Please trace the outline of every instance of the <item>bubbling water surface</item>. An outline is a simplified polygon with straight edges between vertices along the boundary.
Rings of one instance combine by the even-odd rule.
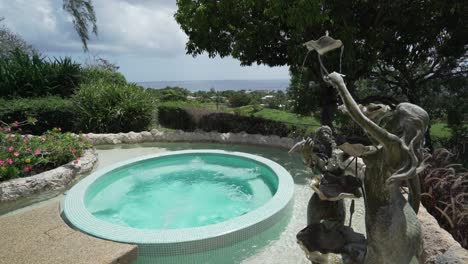
[[[85,203],[88,210],[97,218],[120,225],[144,229],[175,229],[209,225],[225,221],[245,214],[265,204],[275,194],[277,187],[277,178],[273,171],[266,166],[253,160],[230,155],[210,154],[177,155],[157,158],[131,164],[112,171],[105,175],[102,180],[93,184],[86,196]]]

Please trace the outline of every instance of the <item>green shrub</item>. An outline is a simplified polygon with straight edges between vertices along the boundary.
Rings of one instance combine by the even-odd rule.
[[[21,128],[24,133],[37,134],[35,135],[41,134],[48,130],[55,128],[60,128],[64,131],[73,131],[74,125],[74,114],[75,110],[70,100],[52,96],[51,97],[35,98],[36,99],[28,98],[16,99],[10,100],[0,99],[0,120],[9,123],[20,120],[25,120],[29,118],[34,118],[38,120],[35,125],[27,124]]]
[[[72,100],[76,108],[76,118],[77,130],[82,131],[100,133],[113,133],[135,131],[141,131],[147,129],[153,117],[154,103],[152,98],[145,89],[133,84],[125,84],[111,83],[101,80],[95,82],[82,84],[77,92],[72,98]]]
[[[162,105],[157,108],[158,112],[158,123],[163,126],[169,128],[176,129],[180,129],[186,131],[192,131],[196,129],[196,124],[194,120],[186,109],[181,107],[173,106]]]
[[[196,129],[201,129],[205,131],[217,131],[222,133],[231,132],[237,133],[243,131],[252,134],[275,135],[284,137],[294,135],[297,129],[280,122],[256,117],[243,116],[227,113],[214,112],[207,109],[183,106],[171,105],[166,104],[158,107],[158,120],[160,125],[174,129],[179,129],[187,131],[192,131]]]
[[[77,161],[85,149],[92,146],[88,139],[82,137],[78,137],[69,133],[61,133],[58,128],[45,133],[41,136],[22,136],[18,134],[12,134],[11,130],[15,128],[21,122],[15,122],[10,126],[0,125],[0,182],[13,178],[29,176],[35,174],[60,166],[73,160]]]
[[[66,97],[71,95],[79,84],[81,79],[81,72],[80,65],[74,62],[69,58],[49,60],[36,54],[31,55],[19,50],[15,50],[10,56],[0,59],[0,97],[12,98],[17,97],[34,97],[52,95],[56,95]]]
[[[118,84],[121,85],[125,85],[127,82],[124,76],[120,73],[116,71],[113,71],[99,67],[88,67],[82,69],[83,81],[83,82],[90,83],[96,82],[100,80],[105,82]]]
[[[290,135],[293,131],[285,124],[276,121],[264,119],[263,118],[235,115],[227,113],[212,113],[203,116],[199,122],[199,128],[205,131],[217,131],[223,133],[229,132],[238,133],[243,131],[250,134],[275,135],[286,137]]]

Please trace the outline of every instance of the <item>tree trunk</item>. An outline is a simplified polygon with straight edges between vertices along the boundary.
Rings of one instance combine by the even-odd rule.
[[[328,126],[334,130],[333,121],[334,115],[337,109],[337,98],[335,90],[327,84],[321,81],[320,85],[320,89],[321,111],[321,117],[320,121],[321,125],[325,125]]]

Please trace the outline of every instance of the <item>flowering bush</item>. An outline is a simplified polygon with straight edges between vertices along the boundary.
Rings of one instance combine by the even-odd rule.
[[[88,139],[82,136],[77,136],[70,133],[61,133],[60,127],[46,132],[40,136],[23,136],[14,132],[21,126],[29,123],[28,121],[20,122],[15,121],[13,124],[6,124],[0,121],[0,181],[4,181],[13,178],[24,177],[39,173],[59,166],[74,160],[77,163],[84,150],[93,146]]]

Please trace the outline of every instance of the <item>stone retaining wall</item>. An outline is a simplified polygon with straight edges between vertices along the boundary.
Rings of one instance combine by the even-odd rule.
[[[147,142],[208,142],[225,143],[240,144],[257,145],[277,147],[289,149],[294,145],[295,141],[294,139],[275,136],[266,136],[257,134],[237,133],[224,133],[199,131],[191,132],[187,132],[179,130],[171,131],[162,131],[155,129],[154,130],[135,133],[135,132],[112,134],[95,134],[93,133],[85,134],[95,145],[112,144],[117,144],[126,143],[131,144]]]
[[[440,227],[436,219],[432,215],[428,213],[424,206],[421,206],[418,214],[418,218],[421,224],[423,244],[422,257],[423,264],[463,264],[468,263],[468,251],[461,246],[453,237],[453,236],[444,229]]]

